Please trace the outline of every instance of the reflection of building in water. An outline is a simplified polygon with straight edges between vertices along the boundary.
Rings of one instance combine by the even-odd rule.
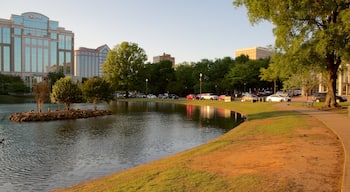
[[[201,118],[205,118],[210,119],[214,117],[215,112],[215,108],[210,106],[201,106],[200,113]]]

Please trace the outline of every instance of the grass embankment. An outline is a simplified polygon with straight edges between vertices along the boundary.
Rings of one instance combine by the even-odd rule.
[[[170,101],[184,104],[207,105],[230,109],[247,115],[249,120],[245,122],[226,134],[198,147],[143,165],[118,173],[82,183],[67,189],[63,189],[58,191],[77,191],[81,192],[88,191],[163,191],[264,191],[308,191],[308,185],[316,185],[313,189],[324,186],[327,179],[308,177],[308,172],[319,175],[316,171],[311,171],[307,168],[294,167],[307,162],[300,157],[307,159],[309,154],[302,153],[297,155],[293,153],[305,146],[297,146],[301,144],[307,146],[311,143],[321,143],[326,136],[320,133],[310,131],[315,125],[323,127],[317,120],[309,121],[310,117],[291,111],[278,111],[273,103],[250,103],[232,102],[228,103],[213,101]],[[336,182],[330,188],[338,190],[340,177],[332,175]],[[335,171],[341,171],[342,164],[332,166]],[[298,156],[296,160],[292,160],[293,156]],[[308,184],[303,184],[303,179]]]

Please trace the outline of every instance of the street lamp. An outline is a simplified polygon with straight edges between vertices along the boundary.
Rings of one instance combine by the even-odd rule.
[[[199,74],[200,77],[199,81],[200,79],[200,97],[201,99],[202,91],[202,73]]]
[[[146,96],[148,93],[148,78],[145,79],[146,85]]]

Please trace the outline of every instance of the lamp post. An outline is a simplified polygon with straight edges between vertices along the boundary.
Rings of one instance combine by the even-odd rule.
[[[145,79],[146,85],[146,97],[148,93],[148,78]]]
[[[199,81],[200,79],[200,97],[201,99],[202,91],[202,73],[199,74],[200,77]]]

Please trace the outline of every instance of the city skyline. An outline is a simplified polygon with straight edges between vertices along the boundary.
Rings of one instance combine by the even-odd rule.
[[[272,32],[272,25],[266,22],[253,26],[249,23],[245,8],[235,8],[232,4],[232,0],[213,1],[205,0],[199,3],[184,0],[174,1],[151,0],[147,2],[138,0],[115,0],[104,0],[87,3],[81,0],[71,1],[63,0],[58,2],[54,1],[37,0],[29,3],[18,0],[14,0],[3,3],[0,9],[0,18],[9,19],[12,14],[18,15],[27,12],[37,12],[45,15],[52,20],[57,21],[67,30],[72,31],[75,35],[75,44],[74,49],[81,47],[93,48],[106,44],[112,49],[123,41],[134,42],[144,49],[148,57],[148,61],[152,61],[152,58],[165,52],[176,58],[176,63],[189,62],[196,62],[202,59],[214,59],[228,56],[234,58],[235,50],[247,47],[260,46],[264,47],[275,44]]]

